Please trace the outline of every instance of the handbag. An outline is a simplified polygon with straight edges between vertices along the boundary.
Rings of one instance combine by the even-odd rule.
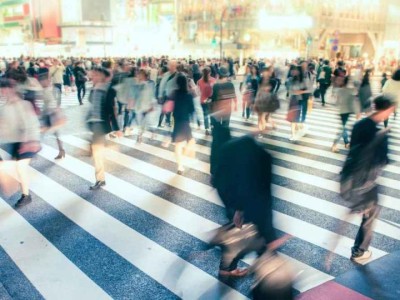
[[[320,90],[318,87],[314,92],[313,94],[314,98],[320,98],[321,94]]]
[[[172,100],[168,100],[163,104],[162,111],[164,114],[173,112],[174,108],[174,101]]]

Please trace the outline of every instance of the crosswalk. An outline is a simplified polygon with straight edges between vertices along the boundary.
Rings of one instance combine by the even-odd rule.
[[[101,190],[94,192],[87,191],[89,184],[94,181],[94,169],[88,153],[88,132],[79,132],[62,136],[68,157],[61,161],[54,162],[57,152],[54,140],[48,137],[43,140],[42,149],[30,167],[33,203],[17,212],[11,207],[16,198],[9,199],[0,194],[0,280],[14,298],[48,299],[245,299],[250,297],[251,278],[246,278],[225,283],[218,280],[219,250],[207,248],[211,232],[226,222],[223,205],[217,194],[210,185],[209,162],[211,139],[202,132],[195,130],[197,158],[186,161],[188,171],[182,176],[177,176],[173,147],[165,148],[161,144],[171,134],[167,128],[156,129],[156,137],[146,134],[141,144],[136,143],[133,137],[125,137],[108,141],[106,152],[107,185]],[[291,264],[296,278],[294,289],[300,294],[356,267],[349,260],[350,250],[361,218],[355,215],[348,223],[347,229],[339,234],[337,230],[339,220],[344,220],[347,211],[346,204],[339,196],[338,175],[346,155],[344,147],[339,153],[331,153],[330,148],[340,126],[339,118],[334,107],[315,108],[308,118],[308,135],[296,142],[289,142],[290,126],[285,120],[285,107],[273,116],[279,127],[258,141],[274,156],[272,191],[274,198],[274,225],[279,236],[287,233],[294,237],[278,250]],[[392,130],[390,134],[390,163],[379,179],[380,189],[379,194],[382,207],[381,218],[377,220],[371,249],[373,253],[372,261],[384,256],[400,247],[400,171],[400,121],[391,120]],[[236,113],[231,120],[232,135],[236,137],[256,130],[254,117],[247,123]],[[333,262],[329,271],[324,264],[324,257],[333,250]],[[253,263],[255,257],[250,255],[241,262],[243,266]],[[340,243],[332,250],[332,243],[338,239]],[[11,170],[9,176],[16,178]],[[352,117],[350,126],[356,121]]]

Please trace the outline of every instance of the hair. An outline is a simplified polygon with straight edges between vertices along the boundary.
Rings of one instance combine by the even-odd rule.
[[[259,78],[260,74],[259,67],[257,65],[253,65],[251,68],[251,75],[253,75],[253,69],[256,69],[256,74]]]
[[[177,88],[177,92],[183,93],[187,94],[188,92],[188,82],[187,78],[184,74],[180,73],[177,77],[176,81],[178,89]]]
[[[209,81],[210,74],[211,72],[210,68],[207,67],[202,70],[203,75],[202,73],[203,76],[202,77],[205,83],[208,83]]]
[[[330,61],[328,60],[324,60],[324,64],[327,65],[331,64],[330,63]]]
[[[102,67],[96,67],[92,70],[95,72],[101,73],[102,74],[106,77],[110,77],[111,74],[110,73],[106,68]]]
[[[395,71],[392,76],[392,79],[396,81],[400,81],[400,69],[399,69]]]
[[[343,87],[346,87],[348,85],[349,81],[349,76],[345,76],[344,79],[343,83]]]
[[[149,72],[148,71],[144,69],[140,69],[138,73],[139,74],[143,74],[147,80],[149,77]]]
[[[375,108],[377,111],[383,111],[388,109],[394,105],[394,104],[391,99],[383,95],[379,95],[381,96],[377,96],[374,100]]]
[[[364,75],[362,81],[361,86],[364,86],[370,83],[370,78],[369,80],[370,74],[370,70],[367,70]]]
[[[112,68],[112,64],[111,61],[107,60],[108,61],[103,61],[101,64],[102,67],[108,69]]]
[[[7,78],[1,78],[0,81],[0,88],[14,88],[16,84],[15,80]]]
[[[304,76],[304,74],[301,66],[297,65],[298,66],[293,66],[295,67],[291,70],[297,70],[299,74],[294,78],[300,82],[303,82]]]
[[[168,72],[168,67],[165,65],[164,64],[161,68],[161,72],[164,74]]]

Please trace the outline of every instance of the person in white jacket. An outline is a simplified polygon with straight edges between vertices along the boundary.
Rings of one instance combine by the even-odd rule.
[[[18,95],[15,86],[15,82],[9,79],[0,79],[0,88],[2,96],[6,98],[6,104],[1,107],[0,112],[0,140],[10,157],[15,162],[17,174],[17,180],[20,184],[22,195],[16,203],[14,207],[19,208],[29,204],[32,200],[29,190],[29,176],[28,167],[32,159],[40,150],[40,124],[32,105],[27,101],[22,100]]]
[[[399,69],[393,73],[392,77],[388,80],[386,82],[382,89],[383,94],[388,97],[392,98],[392,100],[395,104],[395,107],[394,118],[396,117],[396,113],[400,99],[400,69]],[[388,126],[389,119],[388,119],[384,121],[385,128],[386,127]]]

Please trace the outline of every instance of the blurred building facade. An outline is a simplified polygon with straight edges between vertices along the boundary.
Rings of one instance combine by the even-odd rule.
[[[0,0],[0,55],[84,55],[93,56],[136,55],[156,55],[162,52],[172,55],[212,56],[216,57],[220,56],[220,42],[222,36],[222,53],[227,56],[290,57],[331,57],[340,56],[346,59],[359,57],[396,59],[400,58],[400,0],[394,0],[257,0],[61,0]]]
[[[178,8],[178,35],[183,44],[193,48],[200,55],[204,53],[218,55],[220,40],[222,32],[223,49],[224,55],[239,56],[282,56],[286,57],[297,56],[333,57],[338,56],[347,59],[361,57],[376,58],[389,53],[399,56],[398,43],[400,39],[400,17],[398,12],[400,8],[400,0],[337,0],[333,1],[319,0],[289,0],[285,1],[269,0],[237,0],[221,1],[205,0],[201,1],[191,0],[179,1]]]

